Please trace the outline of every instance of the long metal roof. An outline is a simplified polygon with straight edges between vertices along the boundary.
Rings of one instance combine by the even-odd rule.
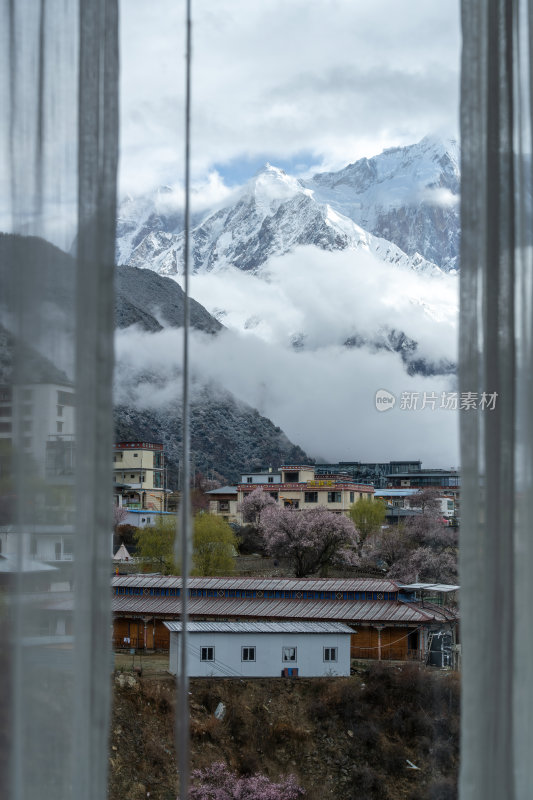
[[[411,584],[399,584],[399,589],[418,590],[424,590],[447,593],[448,592],[453,592],[459,590],[460,586],[458,585],[451,585],[436,583],[413,583]]]
[[[233,577],[197,577],[188,579],[188,586],[192,589],[281,591],[285,590],[306,591],[330,591],[334,592],[353,591],[398,592],[398,583],[388,579],[361,578],[341,579],[323,579],[309,578],[305,579],[287,578]],[[115,576],[112,580],[112,586],[156,588],[182,588],[182,577],[168,576],[150,576],[139,574],[125,576]]]
[[[455,618],[449,611],[445,611],[439,607],[423,607],[414,603],[371,601],[302,600],[229,598],[192,597],[188,599],[188,609],[190,617],[229,617],[259,619],[263,618],[283,620],[326,620],[366,624],[380,623],[417,625],[434,620],[440,621]],[[181,599],[176,597],[141,595],[114,595],[112,599],[112,609],[115,614],[142,616],[180,616],[181,608]]]
[[[187,631],[191,633],[285,633],[298,633],[321,634],[325,633],[336,634],[353,634],[353,629],[341,623],[331,622],[257,622],[252,621],[240,622],[217,621],[211,622],[188,621]],[[183,623],[172,621],[163,623],[172,632],[181,632]]]

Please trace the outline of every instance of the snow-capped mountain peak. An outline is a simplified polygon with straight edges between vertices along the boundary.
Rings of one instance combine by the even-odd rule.
[[[326,203],[375,235],[392,241],[411,257],[417,252],[447,270],[456,268],[458,264],[459,234],[459,211],[458,204],[460,185],[459,147],[457,141],[428,136],[412,146],[390,148],[370,159],[363,158],[336,172],[318,173],[307,183],[318,202]]]
[[[311,196],[311,191],[305,188],[304,184],[298,179],[288,174],[283,170],[267,162],[246,185],[246,193],[255,203],[258,209],[262,209],[267,213],[276,209],[280,203],[288,200],[301,193]]]
[[[411,258],[383,236],[376,237],[343,211],[334,192],[330,191],[325,203],[321,185],[306,186],[301,180],[270,164],[265,164],[231,203],[208,216],[192,230],[192,246],[193,268],[195,272],[207,272],[232,266],[245,271],[256,271],[272,257],[283,255],[302,245],[311,245],[327,251],[364,249],[388,263],[434,274],[440,270],[414,251]],[[183,258],[183,234],[172,234],[160,229],[147,234],[133,250],[128,260],[129,265],[150,268],[162,274],[181,274]]]

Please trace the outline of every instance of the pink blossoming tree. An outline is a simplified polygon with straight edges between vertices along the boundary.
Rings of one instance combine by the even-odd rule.
[[[265,492],[261,488],[257,488],[245,496],[239,506],[239,510],[242,514],[244,523],[250,524],[260,529],[261,523],[262,515],[266,508],[276,507],[276,502],[269,493]]]
[[[417,492],[410,501],[411,509],[418,511],[406,523],[387,527],[369,536],[362,546],[362,562],[385,568],[389,577],[406,582],[418,581],[455,584],[457,580],[457,530],[449,526],[442,516],[440,508],[440,491],[430,488]]]
[[[357,547],[359,537],[353,522],[342,514],[335,514],[322,507],[301,511],[270,506],[263,511],[261,519],[261,531],[267,552],[275,557],[282,557],[291,559],[296,577],[304,577],[322,570],[333,564],[348,566],[358,564]]]
[[[304,796],[305,792],[296,782],[294,775],[283,779],[278,783],[271,782],[267,776],[260,774],[241,777],[230,771],[224,763],[217,762],[204,769],[192,771],[192,779],[197,782],[189,791],[189,800],[296,800]]]

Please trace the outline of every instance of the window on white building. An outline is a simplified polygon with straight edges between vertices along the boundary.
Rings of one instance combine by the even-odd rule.
[[[304,501],[307,503],[317,503],[318,501],[318,492],[305,492],[304,495]]]
[[[241,647],[241,661],[246,662],[252,661],[255,662],[256,658],[256,647]]]
[[[337,662],[338,658],[338,651],[337,647],[325,647],[323,653],[323,660],[326,662]]]
[[[200,660],[204,662],[214,662],[214,653],[215,649],[211,646],[200,647]]]
[[[282,647],[282,662],[297,662],[297,647]]]

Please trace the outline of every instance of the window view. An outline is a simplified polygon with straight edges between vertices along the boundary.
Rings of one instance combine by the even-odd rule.
[[[0,181],[0,572],[10,599],[0,606],[10,646],[0,657],[6,684],[0,691],[14,708],[15,730],[2,769],[14,800],[36,795],[41,779],[63,798],[62,770],[90,783],[94,730],[110,749],[95,767],[95,797],[206,800],[220,790],[226,798],[454,800],[459,766],[459,695],[463,645],[459,611],[458,545],[462,515],[458,412],[490,416],[501,398],[493,386],[462,392],[458,384],[460,146],[457,120],[460,40],[458,4],[397,0],[314,2],[193,0],[189,162],[185,154],[185,3],[121,0],[117,24],[114,0],[73,4],[59,24],[44,3],[38,14],[23,0],[1,12],[14,41],[3,55],[10,128],[0,141],[11,173]],[[184,740],[174,742],[175,674],[189,704],[188,768]],[[178,546],[186,497],[191,506],[190,576]],[[190,357],[189,409],[183,400],[184,340]],[[190,411],[190,455],[182,425]],[[42,733],[54,725],[58,742]]]

